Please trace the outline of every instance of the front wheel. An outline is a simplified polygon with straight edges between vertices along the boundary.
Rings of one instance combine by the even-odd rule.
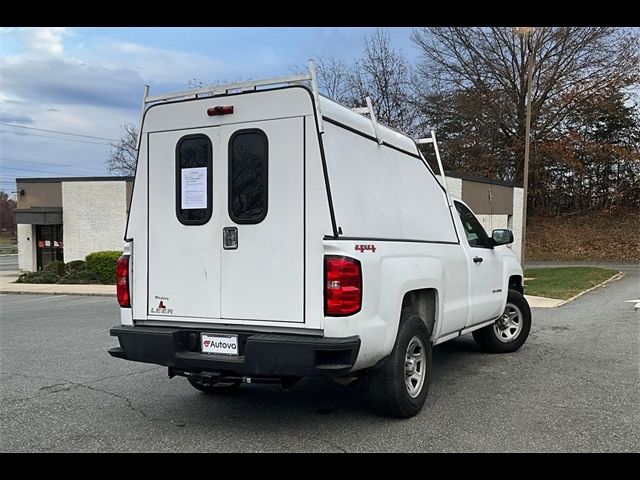
[[[473,332],[473,336],[477,344],[483,351],[491,353],[504,353],[513,352],[519,349],[525,342],[529,334],[531,326],[531,310],[526,300],[522,294],[515,290],[509,290],[505,309],[501,317],[493,324]]]
[[[379,368],[369,373],[368,377],[370,397],[375,408],[381,413],[392,417],[407,418],[414,416],[421,410],[427,396],[431,376],[432,354],[432,346],[426,326],[420,317],[416,314],[412,314],[402,320],[393,350],[384,364]]]

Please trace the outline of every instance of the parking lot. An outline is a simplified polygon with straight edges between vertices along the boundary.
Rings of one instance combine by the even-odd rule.
[[[226,452],[230,451],[323,452],[425,451],[432,452],[471,451],[495,452],[634,451],[640,450],[640,325],[640,315],[627,300],[639,298],[640,274],[638,267],[627,267],[625,277],[557,309],[533,309],[533,326],[529,340],[518,353],[501,355],[481,354],[470,335],[435,347],[432,385],[423,412],[410,420],[394,420],[377,416],[369,407],[364,386],[343,387],[326,380],[306,379],[287,392],[273,385],[244,385],[234,393],[212,397],[194,390],[183,377],[169,380],[164,367],[128,362],[110,357],[106,350],[118,343],[107,332],[119,319],[114,297],[0,295],[1,314],[0,335],[0,451],[181,451]]]

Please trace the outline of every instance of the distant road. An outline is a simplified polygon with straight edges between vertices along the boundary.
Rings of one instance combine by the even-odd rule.
[[[11,270],[18,270],[18,257],[17,253],[12,255],[0,255],[0,271]]]

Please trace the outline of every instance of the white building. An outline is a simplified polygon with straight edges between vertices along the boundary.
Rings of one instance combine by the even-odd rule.
[[[17,227],[19,269],[27,271],[40,270],[53,260],[68,262],[74,260],[84,260],[87,254],[98,251],[122,249],[123,240],[134,177],[70,177],[68,178],[16,178],[17,190],[17,207],[15,211],[15,219]]]

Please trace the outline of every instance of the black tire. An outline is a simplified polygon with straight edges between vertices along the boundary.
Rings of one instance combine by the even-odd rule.
[[[490,353],[508,353],[516,351],[524,344],[529,334],[531,326],[531,310],[526,300],[522,294],[515,290],[509,289],[505,312],[508,310],[515,311],[510,305],[518,310],[520,314],[519,322],[522,322],[519,331],[511,324],[512,332],[517,332],[513,338],[505,339],[509,334],[508,329],[500,329],[497,323],[485,327],[473,332],[473,336],[476,342],[482,351]],[[499,334],[496,329],[501,333]]]
[[[432,362],[432,346],[429,333],[423,321],[414,311],[407,314],[403,314],[393,350],[382,366],[370,372],[368,376],[369,395],[374,408],[383,415],[399,418],[408,418],[417,414],[422,408],[427,396],[431,378]],[[424,348],[424,360],[422,364],[424,379],[416,396],[412,397],[405,381],[405,366],[407,350],[414,337],[418,337]]]
[[[205,384],[199,379],[188,378],[189,383],[196,389],[202,392],[209,394],[221,394],[230,392],[236,390],[242,383],[238,380],[224,382],[224,381],[213,384]]]

